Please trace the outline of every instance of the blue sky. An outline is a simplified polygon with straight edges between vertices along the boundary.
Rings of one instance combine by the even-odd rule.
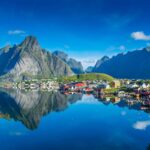
[[[150,44],[150,14],[149,10],[150,2],[147,0],[5,0],[0,2],[0,48],[8,44],[20,43],[27,35],[33,35],[37,37],[42,47],[49,49],[51,51],[58,50],[62,50],[68,53],[70,56],[82,61],[84,64],[86,66],[94,64],[96,60],[100,58],[104,55],[112,56],[118,53],[134,50],[135,49],[145,47]]]

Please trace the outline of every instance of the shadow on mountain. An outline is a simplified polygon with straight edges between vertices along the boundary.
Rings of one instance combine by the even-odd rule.
[[[50,92],[35,91],[31,91],[25,92],[27,91],[13,90],[7,90],[1,89],[0,92],[0,117],[2,118],[9,119],[13,119],[16,121],[21,121],[27,128],[32,130],[37,128],[40,122],[41,118],[51,112],[57,112],[65,110],[68,106],[68,104],[71,104],[76,102],[77,101],[82,99],[82,94],[76,94],[68,95],[64,95],[59,92],[54,92],[56,91]]]

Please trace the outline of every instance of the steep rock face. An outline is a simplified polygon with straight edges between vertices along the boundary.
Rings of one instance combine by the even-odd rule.
[[[92,73],[94,68],[93,66],[88,66],[85,71],[87,73]]]
[[[26,77],[31,77],[35,76],[42,77],[59,76],[64,75],[68,76],[73,74],[73,73],[69,66],[60,59],[54,55],[53,55],[49,52],[41,48],[38,42],[35,37],[31,36],[29,36],[20,44],[9,48],[5,48],[1,49],[0,62],[0,75],[4,75],[12,79],[22,79]]]
[[[72,71],[76,74],[80,74],[84,73],[83,67],[81,63],[81,62],[78,61],[72,58],[69,58],[67,54],[61,51],[57,51],[53,52],[53,55],[57,56],[59,58],[69,65]]]
[[[54,55],[58,57],[62,60],[66,62],[68,61],[68,55],[65,53],[61,51],[54,51],[53,54]]]
[[[106,73],[115,77],[120,78],[140,79],[149,79],[150,77],[150,53],[149,48],[145,48],[142,50],[137,50],[130,52],[129,52],[125,54],[119,54],[116,56],[114,56],[100,65],[101,66],[97,66],[96,71],[99,72]]]
[[[8,52],[8,51],[11,47],[11,45],[9,45],[5,46],[5,47],[0,49],[0,53],[1,55],[4,51],[4,53]]]
[[[72,58],[69,59],[67,64],[71,67],[72,71],[76,74],[80,74],[84,73],[82,64],[80,63],[82,62],[79,62]]]
[[[103,57],[99,60],[97,61],[93,69],[93,72],[97,72],[99,67],[105,62],[110,59],[109,58],[108,56],[105,56]]]

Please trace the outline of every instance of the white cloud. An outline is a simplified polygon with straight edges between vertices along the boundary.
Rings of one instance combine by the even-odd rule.
[[[150,127],[150,121],[149,120],[147,121],[137,121],[133,126],[134,129],[143,130],[145,130],[149,125]]]
[[[139,31],[131,33],[131,37],[135,40],[143,40],[147,41],[150,40],[150,35],[146,35],[143,31]]]
[[[9,30],[8,33],[10,35],[22,35],[26,34],[26,32],[22,30]]]

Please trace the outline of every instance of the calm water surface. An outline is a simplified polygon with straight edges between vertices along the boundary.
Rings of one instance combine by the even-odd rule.
[[[129,105],[123,100],[117,100],[112,103],[109,99],[105,100],[97,99],[91,95],[74,94],[70,95],[64,95],[58,92],[31,92],[8,90],[1,90],[0,95],[0,150],[28,150],[32,149],[39,150],[100,150],[147,150],[150,144],[150,116],[148,112],[141,111],[139,103]]]

